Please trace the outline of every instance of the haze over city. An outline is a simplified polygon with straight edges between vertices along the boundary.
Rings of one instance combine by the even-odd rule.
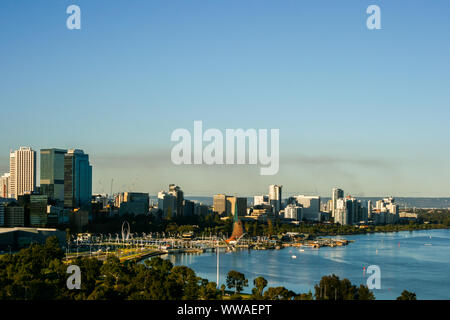
[[[371,32],[365,26],[365,9],[371,1],[360,1],[357,5],[344,2],[313,2],[285,1],[282,7],[273,2],[248,1],[204,2],[154,2],[138,1],[130,3],[80,1],[83,18],[82,30],[69,32],[65,26],[65,9],[71,1],[7,2],[0,4],[0,67],[3,75],[0,79],[0,102],[3,119],[1,129],[5,139],[0,140],[0,173],[9,171],[9,150],[28,145],[37,151],[43,148],[79,148],[89,154],[93,170],[93,193],[109,193],[112,178],[114,191],[140,191],[155,194],[170,183],[181,185],[187,195],[210,196],[216,193],[250,195],[266,193],[269,184],[282,184],[287,193],[330,195],[331,187],[338,186],[356,196],[448,196],[450,152],[447,147],[450,94],[450,45],[446,39],[449,28],[448,3],[410,2],[407,7],[401,2],[380,1],[383,12],[382,30]],[[206,128],[280,129],[280,169],[276,176],[260,176],[258,166],[248,165],[211,166],[203,165],[176,166],[170,161],[171,133],[178,128],[193,130],[193,120],[202,120]]]

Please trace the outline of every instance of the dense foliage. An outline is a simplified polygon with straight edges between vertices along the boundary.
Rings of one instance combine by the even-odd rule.
[[[98,260],[94,258],[81,257],[71,263],[80,267],[81,273],[81,290],[68,290],[66,283],[68,277],[67,266],[64,262],[64,253],[60,248],[56,238],[50,236],[44,245],[35,244],[15,254],[5,254],[0,257],[0,300],[152,300],[243,299],[266,300],[321,300],[325,299],[334,300],[375,300],[374,294],[364,285],[357,287],[352,285],[348,279],[341,280],[335,275],[323,277],[319,284],[315,286],[315,294],[309,293],[296,293],[283,287],[270,287],[265,290],[268,283],[263,277],[256,277],[253,282],[252,294],[239,294],[248,285],[248,281],[243,273],[233,270],[228,273],[226,281],[228,288],[233,290],[227,292],[224,284],[218,291],[215,283],[198,277],[193,270],[185,266],[173,266],[170,261],[156,257],[141,263],[130,261],[121,264],[118,258],[111,256],[104,262]],[[409,300],[416,299],[415,294],[405,290],[398,299]]]
[[[433,224],[439,224],[448,227],[450,227],[450,210],[440,209],[415,209],[418,214],[421,221],[427,222]]]

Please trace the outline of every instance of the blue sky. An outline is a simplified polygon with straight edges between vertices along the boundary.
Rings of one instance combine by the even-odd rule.
[[[110,179],[114,179],[114,191],[133,190],[154,193],[176,182],[190,195],[210,195],[218,192],[247,195],[267,193],[268,184],[283,184],[285,194],[306,193],[330,194],[332,186],[340,186],[349,194],[372,196],[448,196],[450,152],[448,147],[450,111],[450,25],[448,1],[380,1],[376,0],[320,1],[202,0],[144,1],[64,0],[42,1],[6,0],[0,2],[0,105],[1,111],[0,172],[8,171],[8,150],[24,145],[37,149],[50,147],[83,149],[92,156],[94,192],[109,192]],[[170,162],[171,132],[177,128],[193,129],[193,120],[202,120],[205,128],[280,128],[280,172],[275,176],[260,176],[256,166],[175,166]],[[66,7],[75,3],[81,7],[82,30],[66,29]],[[366,8],[372,4],[380,5],[382,30],[368,30]]]

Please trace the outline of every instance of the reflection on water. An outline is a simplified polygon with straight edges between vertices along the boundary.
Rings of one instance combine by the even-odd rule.
[[[450,277],[449,273],[450,255],[450,230],[427,230],[422,231],[346,236],[342,238],[356,241],[345,247],[324,247],[319,249],[303,248],[304,252],[295,247],[278,250],[242,250],[235,252],[220,251],[220,284],[224,284],[227,272],[231,270],[236,270],[245,274],[249,281],[249,286],[245,291],[250,293],[253,279],[261,275],[268,280],[268,286],[283,286],[296,292],[307,292],[311,290],[314,294],[314,285],[318,283],[323,275],[335,274],[342,278],[348,278],[354,285],[365,284],[368,276],[364,271],[370,265],[378,265],[381,269],[381,290],[373,290],[377,299],[395,299],[404,289],[415,292],[419,299],[450,299]],[[186,265],[195,270],[198,276],[216,281],[216,253],[209,252],[201,254],[170,254],[162,257],[171,261],[175,265]],[[292,259],[292,255],[296,255],[296,259]]]

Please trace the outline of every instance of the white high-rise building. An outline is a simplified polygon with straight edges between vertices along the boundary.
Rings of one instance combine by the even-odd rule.
[[[331,210],[332,216],[333,218],[335,216],[335,212],[337,204],[337,200],[343,198],[344,198],[344,191],[341,189],[337,188],[333,188],[332,191],[332,206]]]
[[[10,186],[9,188],[10,182],[10,173],[5,173],[4,175],[0,177],[0,198],[8,198],[10,197],[9,192]]]
[[[20,149],[10,153],[10,189],[9,193],[11,198],[17,198],[25,193],[34,191],[36,186],[36,152],[29,147],[20,147]]]
[[[303,220],[303,210],[302,206],[297,205],[293,204],[288,204],[290,205],[287,205],[284,211],[284,218],[287,219],[297,220],[298,221]]]
[[[372,210],[371,218],[377,224],[381,224],[388,223],[386,224],[394,223],[398,222],[399,216],[399,208],[397,204],[395,204],[395,200],[393,197],[389,197],[382,200],[376,201],[376,206],[374,212]]]
[[[282,193],[282,185],[270,185],[269,188],[269,199],[270,203],[273,207],[274,214],[277,215],[281,209]]]
[[[336,200],[336,204],[334,220],[335,223],[339,223],[341,225],[348,225],[350,224],[349,213],[347,209],[347,200],[343,198],[340,198]]]

